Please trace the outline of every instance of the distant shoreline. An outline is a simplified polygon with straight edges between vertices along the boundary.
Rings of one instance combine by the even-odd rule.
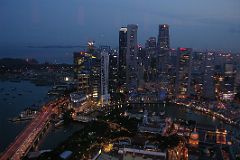
[[[52,45],[38,46],[33,46],[29,45],[31,46],[25,46],[28,48],[86,48],[87,46],[73,45]]]

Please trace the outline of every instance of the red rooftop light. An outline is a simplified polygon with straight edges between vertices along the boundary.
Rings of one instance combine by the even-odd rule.
[[[186,51],[188,49],[184,48],[179,48],[180,51]]]

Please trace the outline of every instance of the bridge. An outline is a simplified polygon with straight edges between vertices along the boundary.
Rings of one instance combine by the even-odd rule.
[[[35,143],[39,138],[39,137],[46,128],[48,125],[52,115],[57,112],[57,106],[61,105],[67,102],[69,100],[66,98],[63,98],[56,100],[49,103],[43,106],[37,117],[33,119],[19,135],[15,138],[14,142],[11,143],[5,151],[0,158],[0,160],[19,160],[23,158],[35,144]]]
[[[138,106],[145,107],[157,106],[161,106],[164,105],[165,107],[166,103],[165,101],[154,101],[152,102],[130,102],[126,103],[127,106],[138,107]]]

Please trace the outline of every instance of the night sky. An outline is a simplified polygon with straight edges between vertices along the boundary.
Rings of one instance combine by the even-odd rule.
[[[139,0],[0,0],[0,48],[19,46],[34,45],[78,45],[85,44],[87,40],[94,39],[98,45],[103,44],[107,44],[117,48],[118,44],[118,31],[120,27],[131,23],[138,24],[139,28],[138,33],[138,39],[141,44],[144,44],[146,39],[151,36],[158,36],[158,24],[166,23],[170,25],[171,43],[171,47],[175,48],[180,46],[185,47],[192,47],[198,49],[218,49],[231,50],[235,52],[240,51],[240,0]],[[0,55],[4,54],[0,49]]]

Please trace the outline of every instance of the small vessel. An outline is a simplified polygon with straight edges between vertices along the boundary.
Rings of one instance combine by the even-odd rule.
[[[213,116],[212,119],[215,120],[216,118],[217,117]]]
[[[57,122],[57,124],[56,122],[54,126],[57,127],[61,126],[62,124],[63,126],[64,120],[61,120]]]
[[[25,109],[25,110],[20,113],[17,117],[11,118],[8,120],[13,122],[20,121],[30,120],[34,118],[35,118],[36,114],[37,116],[38,111],[34,109],[28,108]]]
[[[165,111],[158,113],[161,115],[159,116],[164,116],[165,115]]]

